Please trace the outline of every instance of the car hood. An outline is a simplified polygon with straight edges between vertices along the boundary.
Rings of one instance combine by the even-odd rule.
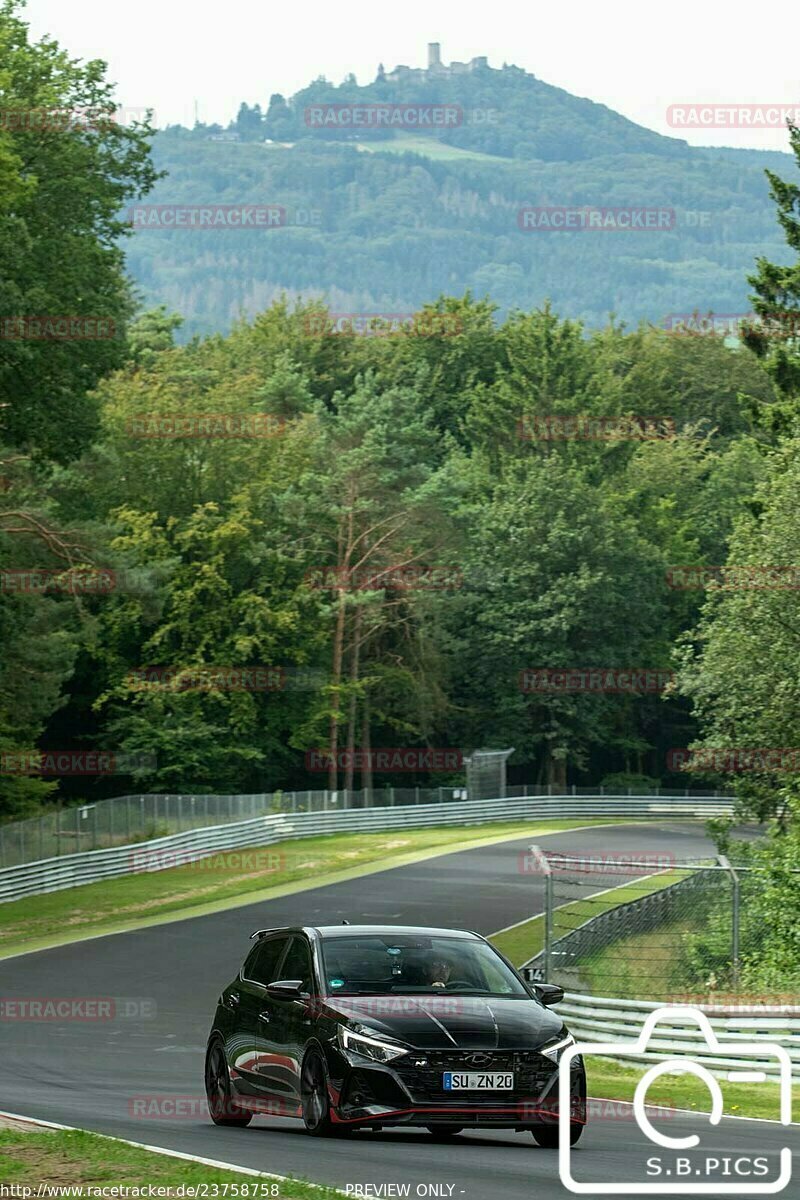
[[[452,996],[406,995],[327,997],[326,1004],[331,1014],[352,1023],[359,1023],[377,1032],[414,1047],[427,1049],[460,1047],[474,1049],[534,1049],[558,1035],[563,1027],[562,1019],[532,999],[521,998]]]

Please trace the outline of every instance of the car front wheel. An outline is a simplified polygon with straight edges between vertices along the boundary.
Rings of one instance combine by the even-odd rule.
[[[311,1049],[304,1060],[301,1075],[301,1104],[303,1121],[307,1132],[311,1135],[319,1137],[334,1136],[348,1132],[346,1128],[336,1125],[331,1118],[331,1112],[327,1082],[327,1073],[324,1060],[320,1051]]]

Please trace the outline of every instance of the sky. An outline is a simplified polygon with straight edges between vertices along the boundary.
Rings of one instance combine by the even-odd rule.
[[[243,100],[264,105],[274,91],[289,96],[319,75],[338,83],[351,71],[361,84],[373,80],[378,64],[425,66],[428,41],[440,41],[444,63],[486,54],[491,67],[513,62],[546,82],[604,104],[648,128],[699,144],[789,150],[785,128],[728,128],[677,129],[666,120],[669,105],[800,105],[800,60],[797,53],[800,6],[796,0],[768,0],[760,6],[704,4],[682,0],[650,5],[638,0],[580,0],[527,4],[522,0],[496,0],[468,5],[462,0],[326,3],[316,0],[286,5],[256,0],[133,0],[132,4],[98,0],[30,0],[25,11],[35,37],[49,32],[76,58],[104,58],[123,107],[155,109],[155,124],[193,124],[196,99],[201,121],[227,123]]]

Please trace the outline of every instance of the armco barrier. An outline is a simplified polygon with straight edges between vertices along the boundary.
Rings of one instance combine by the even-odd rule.
[[[674,1054],[691,1057],[706,1066],[713,1074],[724,1077],[729,1070],[746,1069],[763,1071],[770,1080],[778,1077],[778,1061],[765,1054],[759,1058],[722,1057],[708,1046],[696,1021],[686,1018],[673,1016],[659,1021],[645,1051],[639,1052],[620,1046],[613,1060],[633,1064],[658,1062]],[[578,1042],[635,1042],[648,1014],[665,1006],[655,1002],[606,998],[568,992],[557,1010]],[[720,1011],[712,1006],[697,1005],[706,1014],[719,1041],[725,1043],[766,1041],[783,1046],[790,1054],[793,1080],[800,1080],[800,1006],[740,1006],[724,1008]],[[591,1080],[591,1056],[586,1066]]]
[[[607,817],[704,819],[733,814],[734,799],[721,797],[611,796],[566,796],[521,797],[388,807],[354,808],[337,811],[267,815],[244,821],[202,828],[134,844],[40,860],[0,870],[0,901],[8,901],[39,893],[52,892],[141,870],[143,860],[149,860],[148,870],[165,869],[175,857],[200,857],[224,850],[273,844],[279,841],[340,832],[378,832],[417,827],[487,823],[495,821],[535,819],[573,819]],[[163,854],[163,866],[158,866],[158,856]]]

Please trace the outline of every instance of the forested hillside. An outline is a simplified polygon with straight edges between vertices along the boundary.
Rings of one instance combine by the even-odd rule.
[[[551,301],[561,314],[601,329],[612,313],[634,326],[643,318],[659,324],[670,314],[748,312],[746,273],[758,253],[786,257],[770,206],[764,166],[773,166],[792,179],[797,171],[789,154],[693,149],[680,139],[662,137],[586,99],[579,99],[514,67],[485,68],[463,75],[369,84],[316,82],[288,100],[276,94],[262,106],[244,104],[228,131],[218,126],[172,127],[155,138],[154,161],[165,174],[147,200],[162,205],[274,204],[286,209],[286,226],[267,230],[136,228],[128,253],[129,267],[148,302],[165,302],[186,317],[182,336],[228,330],[241,314],[253,315],[283,295],[323,298],[337,311],[411,311],[440,293],[489,295],[501,314]],[[669,228],[622,231],[520,229],[519,211],[527,206],[662,209],[672,213]],[[315,125],[309,112],[373,104],[447,109],[457,115],[452,127],[424,131]],[[238,142],[211,140],[224,133]]]

